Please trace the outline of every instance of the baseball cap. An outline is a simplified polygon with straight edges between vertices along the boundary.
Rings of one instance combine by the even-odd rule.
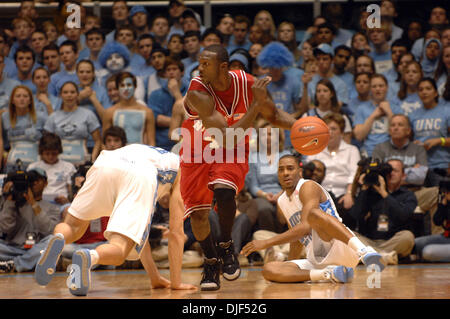
[[[36,176],[47,179],[47,175],[45,171],[45,170],[42,169],[42,168],[36,167],[30,170],[28,170],[28,173],[36,174]]]
[[[130,11],[129,14],[130,19],[132,17],[137,13],[141,12],[146,14],[147,16],[148,14],[148,13],[146,9],[142,6],[133,6]]]
[[[314,56],[315,56],[321,53],[323,54],[327,54],[333,57],[334,56],[334,52],[332,48],[329,44],[323,43],[321,44],[315,48],[314,48],[313,52]]]
[[[242,54],[238,53],[233,53],[229,59],[230,64],[233,61],[238,61],[242,63],[244,65],[245,69],[248,69],[248,59]]]

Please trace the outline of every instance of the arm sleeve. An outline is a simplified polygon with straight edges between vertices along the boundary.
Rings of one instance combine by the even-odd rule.
[[[7,233],[11,232],[15,227],[16,225],[16,219],[17,213],[15,205],[13,201],[6,200],[2,209],[0,212],[0,232]]]
[[[413,192],[408,191],[398,197],[395,197],[389,194],[385,199],[387,206],[388,216],[393,219],[400,223],[405,223],[413,216],[415,208],[417,207],[417,200]]]

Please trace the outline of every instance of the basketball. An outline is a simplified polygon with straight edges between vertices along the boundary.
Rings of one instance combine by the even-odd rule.
[[[329,130],[327,125],[324,121],[317,117],[313,116],[309,116],[307,117],[301,118],[296,121],[291,128],[291,133],[290,138],[293,146],[300,154],[305,155],[313,155],[321,152],[328,144],[330,136]]]

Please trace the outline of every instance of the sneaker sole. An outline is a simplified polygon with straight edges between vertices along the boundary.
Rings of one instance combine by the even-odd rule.
[[[56,269],[56,263],[62,252],[64,247],[65,241],[58,236],[54,236],[49,242],[47,248],[36,265],[35,274],[35,278],[38,284],[44,286],[48,284],[51,280]]]
[[[200,285],[201,289],[201,291],[215,291],[220,289],[220,286],[217,285],[213,283],[209,283],[211,284],[202,284]]]
[[[367,253],[363,258],[363,263],[367,266],[374,265],[378,266],[380,272],[384,270],[385,266],[382,262],[382,256],[378,253]]]
[[[225,279],[229,281],[233,281],[239,278],[241,273],[241,269],[239,268],[238,268],[235,273],[231,274],[230,274],[223,272],[222,274],[224,278]]]
[[[342,266],[337,266],[333,271],[334,278],[338,280],[339,282],[344,283],[349,283],[353,281],[354,273],[354,272],[353,268]]]
[[[87,250],[81,250],[74,252],[72,259],[73,265],[77,265],[79,268],[79,270],[75,270],[70,276],[81,276],[81,278],[75,278],[75,284],[71,285],[69,288],[70,293],[76,296],[86,296],[90,286],[91,278],[91,274],[90,269],[91,265],[89,251]],[[80,287],[76,287],[76,283],[80,283]],[[73,283],[73,277],[72,280]]]

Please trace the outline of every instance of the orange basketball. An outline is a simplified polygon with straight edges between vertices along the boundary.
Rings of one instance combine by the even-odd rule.
[[[296,121],[291,128],[291,132],[290,136],[291,142],[293,146],[300,154],[307,155],[313,155],[321,152],[328,144],[330,136],[329,130],[327,125],[324,121],[317,117],[313,116],[309,116],[307,117],[301,118]]]

